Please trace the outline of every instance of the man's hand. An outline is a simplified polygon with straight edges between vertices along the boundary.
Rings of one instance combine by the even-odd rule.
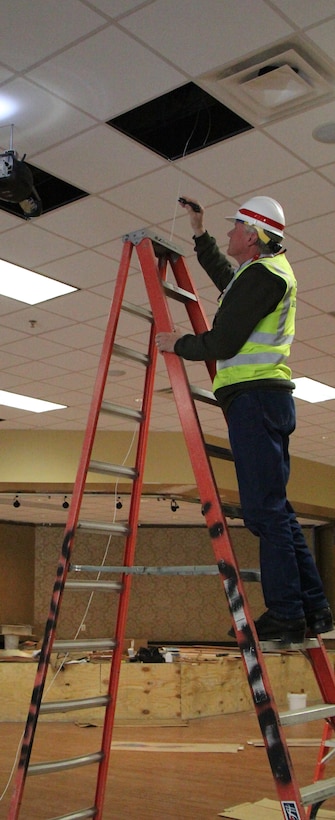
[[[184,335],[182,332],[176,331],[171,332],[160,332],[156,334],[155,342],[158,349],[160,353],[167,352],[174,352],[174,346],[178,338]]]
[[[189,197],[183,196],[179,198],[180,205],[189,213],[190,219],[191,227],[195,236],[201,236],[205,231],[203,224],[204,209],[197,200],[192,199]],[[196,205],[199,210],[195,211],[192,206]],[[188,205],[188,202],[193,203]]]

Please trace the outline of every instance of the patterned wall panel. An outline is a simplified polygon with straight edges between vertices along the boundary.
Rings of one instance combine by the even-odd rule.
[[[149,576],[133,577],[127,626],[127,637],[164,642],[211,642],[224,641],[227,637],[227,630],[230,626],[230,619],[224,591],[219,576],[206,576],[194,577],[176,576],[161,577]],[[148,528],[142,527],[138,534],[136,564],[150,566],[190,565],[194,566],[216,564],[206,529],[182,527]],[[110,593],[95,593],[91,601],[89,593],[75,592],[71,590],[64,594],[59,626],[58,637],[71,638],[76,635],[83,617],[86,625],[86,635],[93,637],[113,636],[118,596]],[[35,628],[42,634],[49,607],[50,598],[63,536],[63,529],[54,527],[47,528],[37,527],[36,532],[35,596]],[[106,565],[122,565],[123,547],[122,538],[97,535],[77,531],[73,559],[74,563],[100,565],[103,560]],[[244,528],[232,527],[230,532],[240,568],[258,567],[258,540]],[[253,616],[257,617],[265,607],[259,583],[247,583],[246,589]],[[307,529],[306,534],[312,547],[313,530]]]

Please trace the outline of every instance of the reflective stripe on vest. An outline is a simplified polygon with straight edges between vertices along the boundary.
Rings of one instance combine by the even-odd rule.
[[[290,346],[294,337],[296,282],[292,269],[283,253],[276,257],[262,257],[262,264],[271,272],[281,277],[286,282],[286,292],[274,311],[266,316],[261,320],[239,352],[231,358],[217,361],[217,372],[213,384],[214,391],[220,387],[238,382],[266,378],[279,378],[290,379],[292,370],[285,364],[290,352]],[[234,281],[242,274],[252,261],[235,273]]]

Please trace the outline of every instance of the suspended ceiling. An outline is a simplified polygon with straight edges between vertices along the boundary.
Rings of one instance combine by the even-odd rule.
[[[0,388],[67,405],[65,410],[36,414],[0,406],[1,430],[84,430],[125,233],[141,228],[153,229],[182,247],[209,320],[216,310],[216,294],[195,261],[188,219],[176,203],[180,193],[200,199],[206,208],[206,225],[225,251],[228,226],[223,217],[234,213],[240,203],[252,195],[267,194],[281,201],[287,218],[286,247],[300,284],[296,339],[291,358],[293,377],[306,376],[335,386],[335,144],[315,139],[315,129],[330,124],[330,135],[335,129],[335,9],[333,0],[321,0],[316,4],[300,0],[253,0],[251,13],[245,0],[207,0],[206,4],[191,0],[154,0],[145,3],[134,0],[36,0],[29,4],[14,0],[2,0],[0,62],[1,150],[9,149],[9,124],[14,122],[14,148],[36,168],[86,192],[87,196],[28,221],[0,209],[1,258],[75,286],[76,292],[32,308],[17,300],[0,296]],[[250,124],[250,129],[212,144],[203,143],[189,153],[186,139],[183,156],[172,162],[106,123],[191,82]],[[298,426],[291,443],[291,454],[313,461],[335,466],[335,400],[312,405],[297,399]],[[143,383],[142,367],[117,358],[111,364],[112,375],[107,397],[134,408],[139,405]],[[163,392],[169,385],[163,357],[159,358],[151,428],[171,432],[180,428],[173,402]],[[146,350],[146,328],[133,317],[122,315],[118,330],[118,342],[141,352]],[[137,305],[149,306],[136,260],[133,256],[126,298]],[[207,434],[226,435],[216,411],[204,404],[198,411]],[[207,369],[198,363],[188,366],[190,382],[209,389]],[[130,422],[117,417],[104,423],[112,431],[132,429]],[[173,311],[177,326],[189,330],[183,310],[177,305]],[[3,503],[4,518],[14,511]],[[273,70],[263,75],[264,66]]]

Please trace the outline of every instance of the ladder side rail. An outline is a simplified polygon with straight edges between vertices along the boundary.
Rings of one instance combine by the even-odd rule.
[[[108,688],[109,702],[106,712],[103,732],[102,747],[104,754],[99,766],[95,799],[95,805],[97,809],[96,820],[101,820],[106,786],[110,753],[116,706],[123,647],[129,604],[132,577],[132,573],[122,573],[122,590],[119,601],[115,633],[116,645],[112,658]],[[125,567],[133,567],[135,557],[139,512],[142,490],[150,421],[151,408],[153,396],[157,353],[155,342],[156,329],[153,323],[150,330],[149,349],[148,354],[150,363],[146,370],[143,397],[142,413],[143,417],[139,430],[135,467],[138,476],[134,481],[130,504],[129,517],[129,534],[126,539],[123,563]]]
[[[323,641],[321,636],[317,636],[318,646],[314,647],[307,647],[305,653],[312,667],[322,698],[325,703],[335,704],[335,679],[334,670],[331,663]],[[334,717],[329,717],[328,720],[334,731],[335,729],[335,714]]]
[[[193,292],[196,297],[196,303],[191,300],[186,302],[185,306],[191,322],[193,330],[197,335],[211,329],[207,317],[202,307],[200,299],[189,270],[186,264],[184,257],[180,256],[176,259],[172,257],[170,263],[176,279],[178,286],[190,292]],[[213,382],[216,371],[216,362],[211,360],[205,362],[210,377]]]
[[[103,394],[107,377],[110,358],[115,336],[115,331],[124,293],[131,256],[133,248],[131,243],[125,243],[116,281],[115,288],[97,374],[82,451],[75,482],[54,586],[37,670],[26,724],[8,816],[8,820],[17,820],[19,814],[37,723],[39,711],[44,689],[58,618],[66,578],[70,562],[72,547],[82,499]]]
[[[191,462],[198,487],[207,526],[236,631],[236,635],[260,727],[280,800],[294,802],[297,809],[297,820],[306,820],[306,814],[301,804],[299,787],[294,772],[290,754],[280,720],[272,689],[262,654],[253,620],[245,594],[233,548],[229,535],[213,471],[206,452],[204,439],[182,359],[172,353],[163,353],[165,360]],[[136,246],[157,330],[164,332],[173,332],[173,324],[164,295],[151,243],[146,238]]]

